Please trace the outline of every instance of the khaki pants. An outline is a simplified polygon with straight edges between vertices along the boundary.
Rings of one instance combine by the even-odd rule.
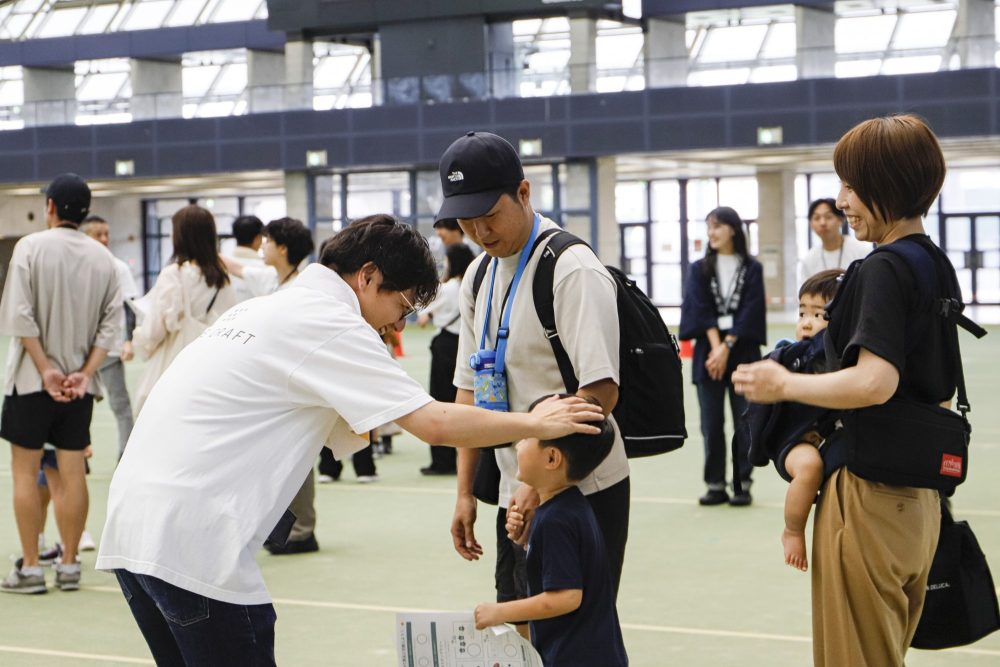
[[[814,525],[812,589],[814,663],[816,667],[901,667],[921,614],[925,596],[927,579],[939,536],[940,520],[939,494],[935,490],[891,486],[865,481],[843,468],[833,474],[824,488]]]
[[[304,483],[290,504],[289,510],[297,517],[288,538],[290,542],[306,540],[313,532],[316,524],[314,467],[309,473]]]

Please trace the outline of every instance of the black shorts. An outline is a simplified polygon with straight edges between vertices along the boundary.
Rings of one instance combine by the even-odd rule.
[[[21,395],[15,394],[5,397],[0,418],[0,436],[13,444],[27,449],[40,450],[47,441],[58,449],[74,451],[81,451],[90,444],[90,426],[93,408],[93,396],[89,394],[79,399],[66,403],[57,402],[44,391]]]
[[[495,577],[497,596],[497,602],[506,602],[521,599],[528,597],[528,592],[526,566],[526,549],[507,538],[506,521],[507,507],[499,507],[496,526],[497,542]]]

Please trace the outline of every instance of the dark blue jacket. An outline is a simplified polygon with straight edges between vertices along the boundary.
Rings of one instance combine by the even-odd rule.
[[[715,300],[711,290],[711,278],[705,274],[704,264],[705,260],[701,259],[691,264],[684,287],[679,336],[681,340],[696,340],[692,365],[692,379],[695,384],[710,380],[704,364],[711,349],[705,331],[718,325]],[[731,352],[724,381],[728,383],[733,369],[740,364],[761,360],[760,346],[766,344],[766,312],[762,265],[752,258],[747,258],[748,269],[739,306],[735,314],[733,328],[729,331],[738,339]],[[723,338],[727,332],[720,332]]]

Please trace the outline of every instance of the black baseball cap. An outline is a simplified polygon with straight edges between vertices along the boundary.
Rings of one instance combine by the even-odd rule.
[[[500,136],[486,132],[470,132],[451,144],[442,156],[439,164],[439,168],[444,200],[435,220],[476,218],[485,214],[495,205],[501,194],[524,179],[523,168],[517,152],[511,144]]]
[[[42,192],[46,197],[54,202],[58,218],[70,222],[80,223],[89,212],[91,200],[91,190],[83,178],[73,173],[65,173],[56,177]]]

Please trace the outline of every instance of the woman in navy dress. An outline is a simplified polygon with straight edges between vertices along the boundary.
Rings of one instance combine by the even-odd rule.
[[[704,475],[707,491],[698,501],[703,505],[728,504],[742,506],[750,504],[751,465],[746,451],[737,451],[735,467],[743,489],[731,497],[727,492],[726,472],[727,442],[724,431],[724,402],[728,392],[734,425],[738,423],[746,407],[746,401],[732,390],[731,375],[737,365],[761,359],[760,346],[766,344],[766,316],[762,269],[761,264],[749,256],[743,220],[731,207],[718,207],[707,215],[709,246],[705,257],[691,264],[685,284],[680,327],[680,339],[695,340],[692,379],[697,387],[705,454]]]

